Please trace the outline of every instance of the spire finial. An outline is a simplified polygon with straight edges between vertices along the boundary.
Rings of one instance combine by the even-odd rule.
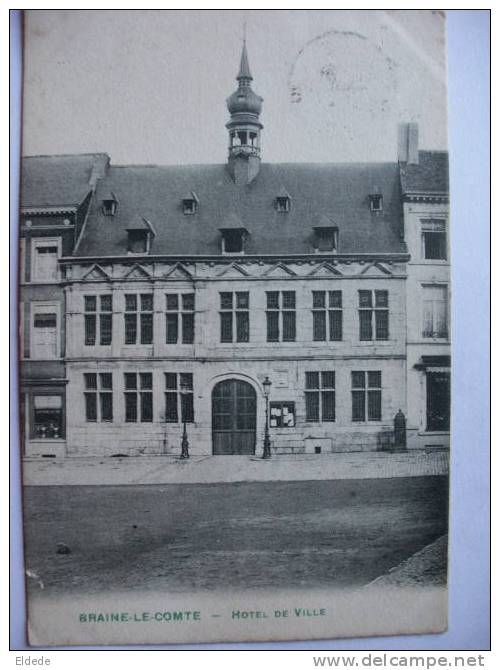
[[[253,79],[250,71],[246,46],[246,21],[244,25],[243,41],[239,72],[237,78],[238,81],[245,80],[249,81]]]
[[[243,44],[246,45],[246,30],[247,26],[246,19],[243,23]]]

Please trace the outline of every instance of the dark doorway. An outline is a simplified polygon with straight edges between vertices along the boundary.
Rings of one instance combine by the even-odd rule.
[[[232,379],[220,382],[215,386],[212,395],[212,415],[213,455],[250,455],[255,454],[256,431],[256,393],[252,386],[246,382]]]
[[[428,371],[426,376],[427,384],[427,431],[450,431],[450,376],[449,372],[432,372]]]

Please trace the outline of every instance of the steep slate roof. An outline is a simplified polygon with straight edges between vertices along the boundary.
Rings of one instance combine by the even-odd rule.
[[[106,154],[84,154],[82,155],[35,156],[24,157],[22,161],[21,178],[21,207],[70,206],[79,205],[84,199],[91,189],[90,182],[95,165],[102,174],[103,169],[109,158]]]
[[[400,163],[401,183],[403,193],[448,193],[449,189],[448,164],[448,153],[444,151],[419,151],[419,164],[414,164]]]
[[[233,182],[225,165],[157,166],[110,166],[104,179],[100,180],[83,235],[76,251],[75,256],[124,255],[127,249],[126,229],[135,227],[143,219],[150,221],[156,232],[150,255],[220,255],[220,230],[228,220],[238,220],[249,232],[245,247],[246,254],[290,254],[313,253],[313,228],[326,219],[339,228],[339,253],[406,253],[406,247],[401,238],[402,214],[399,168],[396,163],[368,164],[262,164],[259,173],[250,185],[238,186]],[[113,191],[119,203],[115,217],[104,216],[101,209],[102,197]],[[368,197],[375,184],[381,189],[384,204],[383,213],[371,213]],[[183,215],[182,197],[193,190],[200,201],[195,215]],[[275,198],[284,188],[291,195],[290,213],[276,212]]]

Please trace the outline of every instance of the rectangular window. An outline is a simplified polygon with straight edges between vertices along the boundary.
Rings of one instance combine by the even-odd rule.
[[[423,286],[423,329],[422,334],[424,338],[448,338],[448,286],[437,285],[435,286]]]
[[[142,254],[148,252],[148,244],[149,240],[148,231],[144,230],[128,230],[127,252],[131,254]]]
[[[288,402],[274,401],[270,403],[269,412],[269,424],[271,428],[280,428],[295,427],[295,402]]]
[[[422,255],[424,259],[435,260],[446,260],[447,256],[446,224],[445,220],[436,219],[421,220],[422,230]]]
[[[63,411],[63,399],[61,395],[33,395],[33,422],[31,435],[33,439],[59,439],[64,438]]]
[[[313,327],[313,340],[316,341],[337,341],[342,340],[342,291],[313,291],[312,294],[313,299],[312,303]]]
[[[245,229],[235,228],[233,229],[224,229],[222,232],[222,252],[227,254],[236,253],[240,254],[244,252],[244,247],[246,235]]]
[[[197,207],[197,201],[193,198],[185,198],[182,200],[183,214],[186,215],[192,215],[196,213]]]
[[[60,244],[60,240],[46,238],[32,239],[32,264],[31,281],[38,282],[45,282],[50,283],[59,281],[58,263]]]
[[[165,421],[168,423],[178,423],[180,417],[180,423],[194,423],[193,373],[165,373]]]
[[[99,345],[110,345],[112,340],[112,294],[106,294],[98,296],[84,296],[84,302],[85,312],[84,316],[85,326],[85,345],[92,346],[96,344],[97,340],[97,329],[99,323]]]
[[[86,417],[86,422],[113,422],[112,383],[112,373],[84,373],[84,383],[85,389],[84,393]]]
[[[249,292],[220,292],[220,334],[221,342],[225,343],[238,342],[249,342]]]
[[[125,422],[153,422],[153,402],[152,379],[152,373],[124,373],[125,399]]]
[[[370,203],[370,207],[371,211],[378,212],[382,211],[383,209],[383,196],[378,193],[374,193],[369,195]]]
[[[330,252],[336,250],[338,247],[338,228],[320,227],[314,228],[314,247],[316,251],[320,253],[325,252]]]
[[[380,371],[351,371],[352,397],[352,422],[381,421],[382,384]]]
[[[57,304],[50,305],[48,304],[43,305],[32,303],[33,308],[30,355],[34,359],[54,359],[58,357],[58,327]]]
[[[358,290],[359,298],[359,337],[361,341],[380,340],[385,340],[389,339],[389,315],[388,290]]]
[[[266,292],[267,306],[266,316],[267,324],[267,342],[292,342],[296,340],[296,300],[295,291],[272,291]]]
[[[276,198],[276,210],[281,213],[285,213],[289,211],[290,209],[290,198],[287,196],[279,196],[277,197]]]
[[[166,294],[166,344],[177,344],[179,337],[179,330],[181,334],[181,340],[183,344],[192,344],[194,341],[194,331],[195,323],[194,319],[195,299],[194,292],[187,294]]]
[[[125,344],[137,344],[139,339],[140,344],[152,344],[153,338],[153,293],[147,294],[125,294],[125,312],[124,316],[125,328]]]
[[[319,372],[305,372],[305,387],[306,419],[307,422],[331,422],[335,421],[335,371],[323,371]]]

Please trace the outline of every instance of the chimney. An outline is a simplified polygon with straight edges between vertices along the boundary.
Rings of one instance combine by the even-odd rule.
[[[410,164],[418,164],[419,160],[418,149],[418,124],[413,122],[399,124],[398,131],[398,162],[404,162]]]
[[[94,190],[98,180],[104,178],[110,163],[110,157],[106,154],[96,154],[94,158],[94,162],[91,169],[91,173],[89,179],[89,186]]]

